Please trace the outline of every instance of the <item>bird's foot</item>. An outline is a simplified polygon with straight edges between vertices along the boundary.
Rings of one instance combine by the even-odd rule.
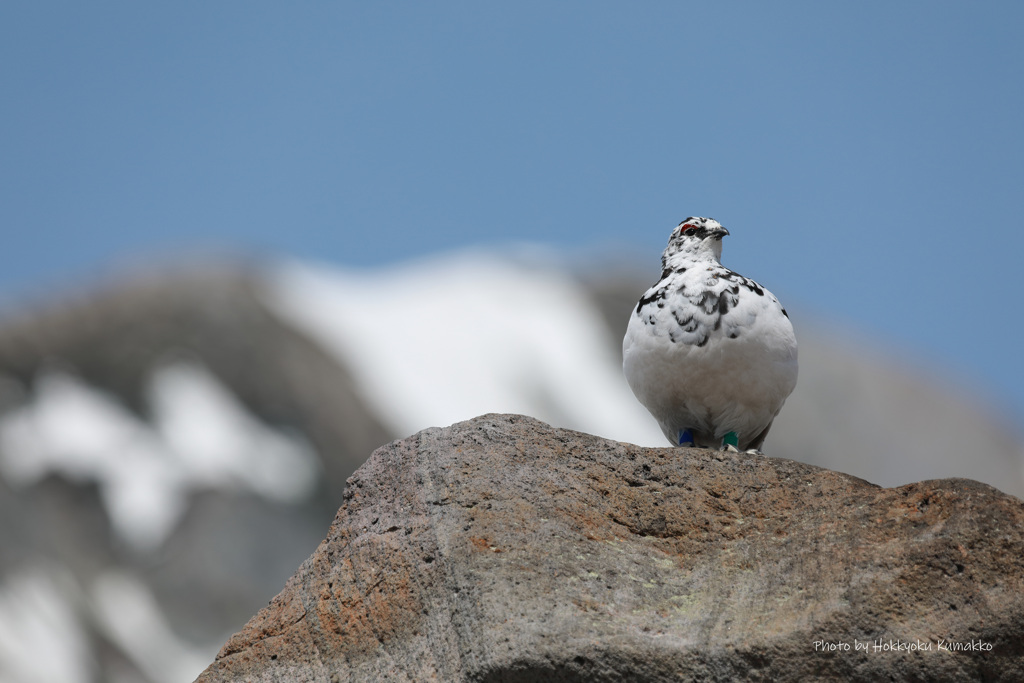
[[[732,452],[738,452],[738,433],[731,431],[723,436],[721,450]]]
[[[677,444],[678,446],[689,447],[694,447],[694,438],[690,429],[682,429],[678,431]]]
[[[744,451],[745,454],[756,455],[764,455],[764,454],[760,449],[756,448],[751,448]]]

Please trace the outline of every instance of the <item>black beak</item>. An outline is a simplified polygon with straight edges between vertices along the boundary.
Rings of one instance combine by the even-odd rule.
[[[712,232],[712,236],[719,239],[730,234],[728,230],[723,227],[719,227]]]

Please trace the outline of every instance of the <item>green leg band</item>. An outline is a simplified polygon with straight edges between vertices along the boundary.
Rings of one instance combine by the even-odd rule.
[[[723,438],[722,442],[723,446],[730,446],[738,447],[738,436],[736,432],[730,430]]]

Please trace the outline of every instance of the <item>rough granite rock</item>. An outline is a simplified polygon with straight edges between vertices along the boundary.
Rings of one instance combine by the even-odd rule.
[[[886,490],[850,476],[779,458],[701,450],[642,448],[556,428],[519,415],[487,415],[443,429],[430,429],[380,448],[351,479],[341,508],[326,538],[275,599],[226,644],[198,681],[498,681],[859,680],[1024,680],[1024,502],[981,483],[962,479],[934,480]],[[942,649],[952,643],[983,649],[971,652]]]

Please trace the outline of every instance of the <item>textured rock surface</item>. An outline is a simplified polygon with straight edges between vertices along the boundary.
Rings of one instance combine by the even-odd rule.
[[[852,477],[783,459],[695,450],[647,449],[562,430],[520,416],[488,415],[444,429],[432,429],[379,449],[351,479],[343,505],[325,540],[272,602],[227,643],[200,681],[519,681],[818,680],[1024,680],[1024,502],[980,483],[958,479],[931,481],[886,490]],[[873,651],[876,641],[925,645],[927,651]],[[991,650],[969,653],[939,649],[947,642],[991,645]],[[851,651],[821,652],[815,641],[849,645]]]

